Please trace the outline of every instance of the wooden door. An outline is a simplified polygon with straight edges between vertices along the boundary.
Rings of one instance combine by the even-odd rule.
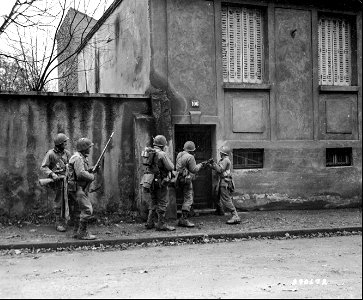
[[[179,152],[183,151],[183,146],[186,141],[192,141],[196,144],[195,158],[197,163],[207,160],[212,157],[212,149],[211,145],[212,135],[212,131],[211,126],[205,125],[175,125],[175,159]],[[193,182],[194,198],[194,203],[193,205],[194,209],[199,209],[212,208],[213,204],[212,195],[212,173],[210,168],[204,168],[197,174],[196,178]],[[180,210],[183,202],[183,197],[180,189],[177,189],[177,208]]]

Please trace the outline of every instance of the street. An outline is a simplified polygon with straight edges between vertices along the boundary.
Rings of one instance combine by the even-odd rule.
[[[362,298],[362,239],[361,235],[309,239],[308,238],[281,240],[255,240],[208,244],[130,248],[123,251],[82,251],[45,253],[1,256],[0,265],[0,298],[7,298]]]

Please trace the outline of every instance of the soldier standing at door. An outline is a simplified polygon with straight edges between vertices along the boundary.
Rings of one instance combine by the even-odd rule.
[[[178,186],[182,189],[183,195],[182,215],[178,222],[178,226],[187,227],[194,227],[194,224],[188,220],[190,210],[193,203],[193,186],[192,182],[195,177],[195,174],[203,168],[204,164],[200,163],[197,165],[193,154],[196,149],[194,142],[190,141],[185,142],[183,149],[185,149],[177,155],[176,162],[176,171],[179,172]]]
[[[212,168],[217,172],[219,176],[218,191],[218,197],[217,210],[223,211],[222,206],[228,211],[231,212],[232,216],[226,223],[229,224],[237,224],[241,222],[240,218],[234,205],[232,201],[232,193],[234,190],[234,184],[231,173],[231,162],[229,158],[230,150],[227,146],[222,146],[220,150],[220,154],[221,158],[218,163],[213,162],[210,166]]]
[[[65,232],[67,228],[66,225],[66,220],[68,217],[68,213],[65,209],[66,205],[63,201],[67,201],[67,187],[66,189],[67,182],[66,175],[67,177],[67,166],[71,155],[69,151],[65,149],[67,145],[68,137],[63,133],[58,133],[54,139],[54,143],[55,147],[47,152],[43,160],[40,168],[43,173],[48,177],[54,180],[54,182],[52,186],[56,193],[55,198],[53,202],[53,211],[55,215],[56,219],[56,230],[60,232]]]

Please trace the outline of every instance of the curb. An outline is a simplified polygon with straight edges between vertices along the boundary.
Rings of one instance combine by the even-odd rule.
[[[53,249],[70,247],[95,246],[112,246],[125,243],[134,243],[138,244],[159,241],[170,241],[192,239],[205,238],[205,237],[217,239],[224,238],[236,238],[238,239],[252,237],[278,237],[285,236],[286,234],[299,236],[300,235],[318,233],[331,233],[347,231],[347,232],[356,231],[362,231],[362,226],[354,226],[352,227],[328,228],[318,228],[296,229],[289,230],[267,231],[256,231],[232,233],[202,234],[196,234],[182,235],[158,237],[136,238],[124,238],[96,240],[89,241],[79,240],[59,242],[30,243],[6,244],[0,245],[0,250],[29,248],[27,249],[41,249],[39,248]]]

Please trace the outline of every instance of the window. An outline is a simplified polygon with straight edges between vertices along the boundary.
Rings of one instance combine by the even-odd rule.
[[[347,86],[351,85],[351,78],[352,74],[351,67],[351,25],[349,21],[343,18],[335,18],[322,16],[319,20],[318,36],[319,42],[319,85],[328,85]]]
[[[264,149],[234,149],[233,152],[233,168],[236,169],[242,169],[259,168],[263,168],[263,159]]]
[[[222,30],[222,52],[223,82],[242,83],[262,83],[263,79],[263,19],[262,10],[242,7],[222,6],[221,18]]]
[[[352,148],[327,148],[326,151],[326,167],[343,166],[350,166],[352,161]]]

